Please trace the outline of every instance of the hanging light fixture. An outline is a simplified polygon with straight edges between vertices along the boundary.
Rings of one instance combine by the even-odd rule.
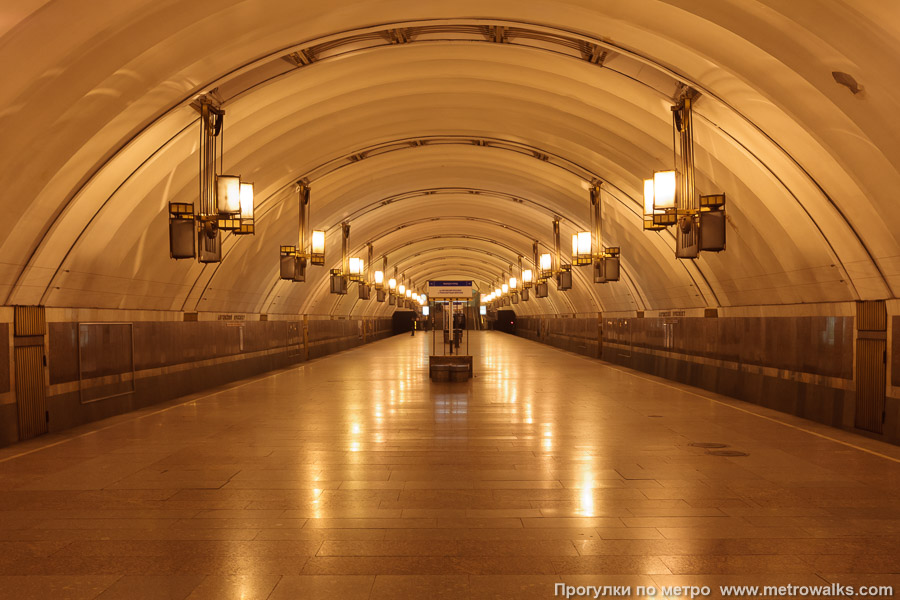
[[[193,203],[169,202],[169,225],[170,257],[176,259],[195,258],[197,237],[195,233],[197,228],[195,220],[194,207]]]
[[[292,246],[282,245],[280,248],[280,278],[286,280],[294,280],[296,267],[296,246]]]
[[[594,271],[593,276],[594,283],[603,283],[619,280],[619,247],[604,247],[602,229],[602,182],[596,180],[590,188],[592,233],[593,237],[592,246],[597,249],[593,256]]]
[[[247,182],[241,182],[240,187],[240,227],[234,230],[233,234],[242,235],[255,234],[254,205],[254,184]]]
[[[726,228],[725,209],[725,194],[704,195],[700,196],[699,228],[700,238],[699,243],[701,251],[719,252],[725,249]]]
[[[666,228],[666,214],[664,210],[655,208],[654,179],[646,179],[644,182],[644,207],[643,230],[661,230]]]
[[[240,191],[240,212],[242,221],[245,220],[252,220],[254,217],[254,184],[249,182],[243,182],[242,180]]]
[[[387,296],[389,292],[386,288],[385,274],[387,270],[387,262],[388,260],[386,255],[384,255],[382,260],[383,260],[382,268],[374,272],[374,284],[376,291],[376,300],[379,302],[385,302]]]
[[[560,291],[567,291],[571,289],[572,285],[572,279],[571,264],[562,264],[561,255],[560,224],[560,220],[558,217],[553,220],[553,233],[555,252],[555,262],[558,267],[556,274],[557,288]]]
[[[578,266],[590,265],[593,261],[591,237],[591,231],[582,231],[572,235],[572,247],[573,265]]]
[[[360,282],[363,280],[364,260],[357,257],[351,257],[349,260],[349,280],[353,282]]]
[[[322,253],[319,260],[313,260],[308,243],[310,239],[307,230],[309,221],[310,187],[305,179],[297,182],[296,187],[298,194],[298,244],[289,246],[285,245],[280,246],[280,278],[305,283],[307,266],[311,264],[324,265],[324,232],[320,232],[321,236]],[[241,212],[240,216],[242,224],[239,231],[234,231],[235,234],[254,233],[254,193],[253,184],[243,182],[241,186]],[[332,270],[333,276],[342,270]],[[313,235],[313,247],[317,236]],[[333,293],[341,293],[339,290]]]
[[[374,254],[374,249],[372,243],[370,242],[366,244],[367,254],[367,259],[359,259],[360,262],[359,267],[360,272],[357,280],[358,284],[358,298],[361,300],[370,300],[371,286],[369,276],[369,267],[373,264]]]
[[[653,184],[653,205],[654,211],[663,211],[676,208],[677,194],[677,179],[676,171],[658,171],[654,173]]]
[[[524,301],[528,301],[529,299],[533,273],[531,269],[523,270],[523,256],[518,256],[518,267],[519,277],[516,281],[516,287],[518,291],[518,296]]]
[[[513,276],[510,276],[508,281],[509,293],[512,304],[519,304],[518,278]]]
[[[241,191],[240,187],[241,181],[239,176],[231,175],[220,175],[216,177],[217,183],[217,206],[219,215],[224,216],[239,214],[241,210],[240,195]]]
[[[552,262],[549,254],[545,255],[540,253],[539,248],[539,243],[536,239],[533,244],[533,263],[536,269],[534,287],[536,298],[542,298],[547,297],[548,291],[547,279],[552,275]]]
[[[675,225],[676,258],[697,258],[701,251],[722,251],[725,246],[726,221],[724,212],[725,194],[698,195],[696,189],[693,137],[693,103],[699,94],[691,88],[684,88],[676,104],[672,107],[673,123],[673,134],[680,137],[680,154],[674,146],[676,170],[656,172],[652,181],[644,181],[644,230],[659,230],[670,225]],[[654,200],[651,209],[650,197]],[[706,225],[706,233],[702,230]]]
[[[541,279],[547,279],[553,275],[553,270],[552,257],[550,253],[542,253],[540,256],[540,261]]]
[[[219,213],[217,199],[217,157],[221,169],[223,150],[222,142],[223,136],[225,111],[215,106],[210,98],[202,97],[196,107],[200,114],[200,141],[198,149],[199,163],[199,210],[195,217],[192,203],[190,212],[183,206],[177,206],[184,203],[170,203],[170,255],[174,258],[189,258],[195,256],[202,263],[213,263],[221,261],[221,234],[219,224]],[[177,221],[186,221],[190,218],[194,219],[192,237],[196,235],[196,246],[187,244],[185,239],[186,225]],[[239,195],[239,179],[236,194]]]
[[[349,265],[348,246],[350,227],[349,223],[342,223],[341,228],[341,267],[331,269],[331,293],[342,295],[347,294]]]
[[[325,231],[321,230],[313,230],[311,236],[310,262],[312,265],[321,266],[325,265],[325,242],[326,240]]]

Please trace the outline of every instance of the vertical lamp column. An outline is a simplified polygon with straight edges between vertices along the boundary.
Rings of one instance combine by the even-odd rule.
[[[307,237],[308,215],[310,196],[310,189],[308,185],[305,181],[299,181],[297,185],[299,197],[298,244],[294,259],[295,264],[293,281],[298,282],[305,282],[306,278],[306,269],[308,265],[307,246]]]
[[[602,233],[602,190],[601,185],[598,181],[591,189],[592,217],[592,223],[596,244],[596,250],[594,264],[594,283],[604,283],[619,280],[619,247],[604,247]]]
[[[217,142],[223,130],[224,112],[207,101],[202,101],[200,105],[200,120],[201,126],[199,151],[200,169],[199,185],[200,205],[198,240],[198,260],[203,263],[213,263],[221,261],[221,234],[218,227],[217,183],[216,166]]]
[[[396,305],[397,283],[397,268],[395,265],[394,269],[393,276],[388,282],[388,301],[389,305]]]
[[[363,266],[362,280],[360,282],[358,286],[358,291],[359,299],[363,300],[367,300],[370,298],[370,294],[371,286],[370,288],[369,270],[373,260],[374,254],[374,250],[372,244],[368,242],[367,247],[367,261]]]
[[[350,226],[346,223],[342,223],[341,228],[341,246],[342,250],[341,261],[341,268],[337,269],[331,269],[331,293],[343,295],[347,293],[347,274],[349,270],[348,257],[348,243]]]
[[[520,277],[521,279],[521,292],[520,294],[523,301],[529,301],[530,289],[533,284],[533,273],[532,269],[524,269],[524,258],[520,255],[518,259]]]
[[[571,289],[572,285],[572,278],[571,265],[562,263],[560,231],[560,220],[558,217],[553,220],[553,232],[555,248],[556,264],[558,265],[557,274],[557,289],[560,291],[567,291]]]
[[[594,258],[594,276],[593,274],[594,283],[603,283],[606,281],[604,269],[605,263],[605,257],[603,252],[601,210],[601,201],[600,184],[591,185],[590,194],[593,237],[592,243],[596,251]]]
[[[676,258],[698,258],[700,249],[698,216],[699,212],[699,201],[695,193],[694,150],[693,143],[692,106],[692,100],[691,96],[686,96],[679,106],[673,108],[673,119],[675,128],[681,133],[681,162],[682,166],[680,186],[680,196],[677,200],[677,206],[676,210],[677,220],[675,231],[676,235]]]
[[[537,298],[547,298],[549,287],[546,280],[552,275],[552,262],[550,253],[539,254],[539,244],[536,239],[533,245],[534,259],[537,281],[535,285],[535,294]]]
[[[383,262],[381,270],[376,270],[374,273],[374,285],[376,292],[376,300],[381,303],[385,302],[386,295],[385,284],[385,274],[387,271],[387,256],[383,255]]]

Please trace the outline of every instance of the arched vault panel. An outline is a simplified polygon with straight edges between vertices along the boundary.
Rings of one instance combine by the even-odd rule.
[[[379,8],[378,23],[363,5],[336,3],[297,12],[278,0],[192,4],[190,10],[141,0],[97,14],[86,12],[81,27],[62,30],[66,6],[54,2],[0,33],[1,63],[21,65],[0,90],[0,122],[7,140],[0,152],[8,198],[0,246],[0,286],[10,303],[138,308],[260,310],[273,291],[277,245],[291,238],[290,184],[313,174],[314,214],[330,226],[351,217],[355,235],[387,237],[385,225],[410,219],[395,206],[366,212],[365,207],[383,198],[424,188],[458,187],[494,190],[537,202],[530,207],[496,199],[459,207],[501,222],[505,219],[538,239],[549,227],[545,206],[572,229],[586,217],[585,177],[539,159],[541,154],[559,156],[608,182],[607,240],[622,247],[632,300],[639,308],[805,302],[893,296],[900,274],[897,203],[900,126],[895,119],[900,86],[877,69],[898,63],[896,23],[857,3],[837,2],[813,8],[776,3],[584,2],[514,6],[464,2],[445,7],[403,2]],[[171,261],[166,255],[165,204],[196,197],[195,113],[186,105],[196,93],[229,86],[225,166],[256,182],[262,217],[256,238],[226,239],[227,259],[218,267]],[[671,236],[640,232],[640,178],[671,165],[668,108],[680,80],[703,92],[697,104],[697,162],[700,190],[729,193],[729,248],[686,265],[673,260]],[[447,19],[472,24],[471,14],[495,14],[484,26],[553,31],[611,53],[601,67],[574,53],[507,43],[411,43],[358,48],[240,87],[282,54],[316,43],[333,43],[354,28],[407,27],[418,19]],[[536,150],[537,159],[494,148],[439,145],[368,157],[333,171],[316,171],[336,160],[390,140],[443,136],[506,139]],[[614,301],[603,288],[568,295],[571,312]],[[833,68],[856,73],[866,88],[855,97],[830,79]],[[290,291],[288,305],[316,306],[325,300],[311,281],[307,291]],[[418,224],[391,236],[402,244],[405,233],[437,231]],[[421,217],[442,214],[438,205],[420,204]],[[210,40],[233,39],[226,52]]]

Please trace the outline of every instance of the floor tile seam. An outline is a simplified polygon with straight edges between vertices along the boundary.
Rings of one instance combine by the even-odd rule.
[[[269,600],[275,592],[278,586],[284,578],[284,574],[279,574],[277,580],[272,588],[264,600]]]
[[[97,593],[97,595],[93,596],[92,600],[95,600],[116,584],[126,576],[124,575],[119,575],[116,579]]]

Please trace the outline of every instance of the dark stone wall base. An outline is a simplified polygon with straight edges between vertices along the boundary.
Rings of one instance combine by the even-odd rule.
[[[518,330],[515,335],[534,341],[546,344],[564,350],[587,356],[593,358],[600,358],[601,352],[600,345],[598,341],[571,336],[567,336],[550,333],[542,337],[538,335],[532,330]]]
[[[243,379],[252,377],[303,362],[303,352],[292,348],[262,356],[251,357],[154,376],[136,379],[135,392],[82,404],[77,391],[47,397],[47,407],[50,414],[49,431],[56,432],[87,423],[129,412]],[[364,340],[354,336],[336,340],[323,340],[309,344],[310,359],[316,358],[362,345]],[[0,445],[5,446],[18,441],[16,404],[0,405]],[[366,343],[377,341],[392,336],[390,331],[369,335]]]
[[[0,447],[8,446],[18,441],[18,418],[17,405],[14,403],[0,405]]]

